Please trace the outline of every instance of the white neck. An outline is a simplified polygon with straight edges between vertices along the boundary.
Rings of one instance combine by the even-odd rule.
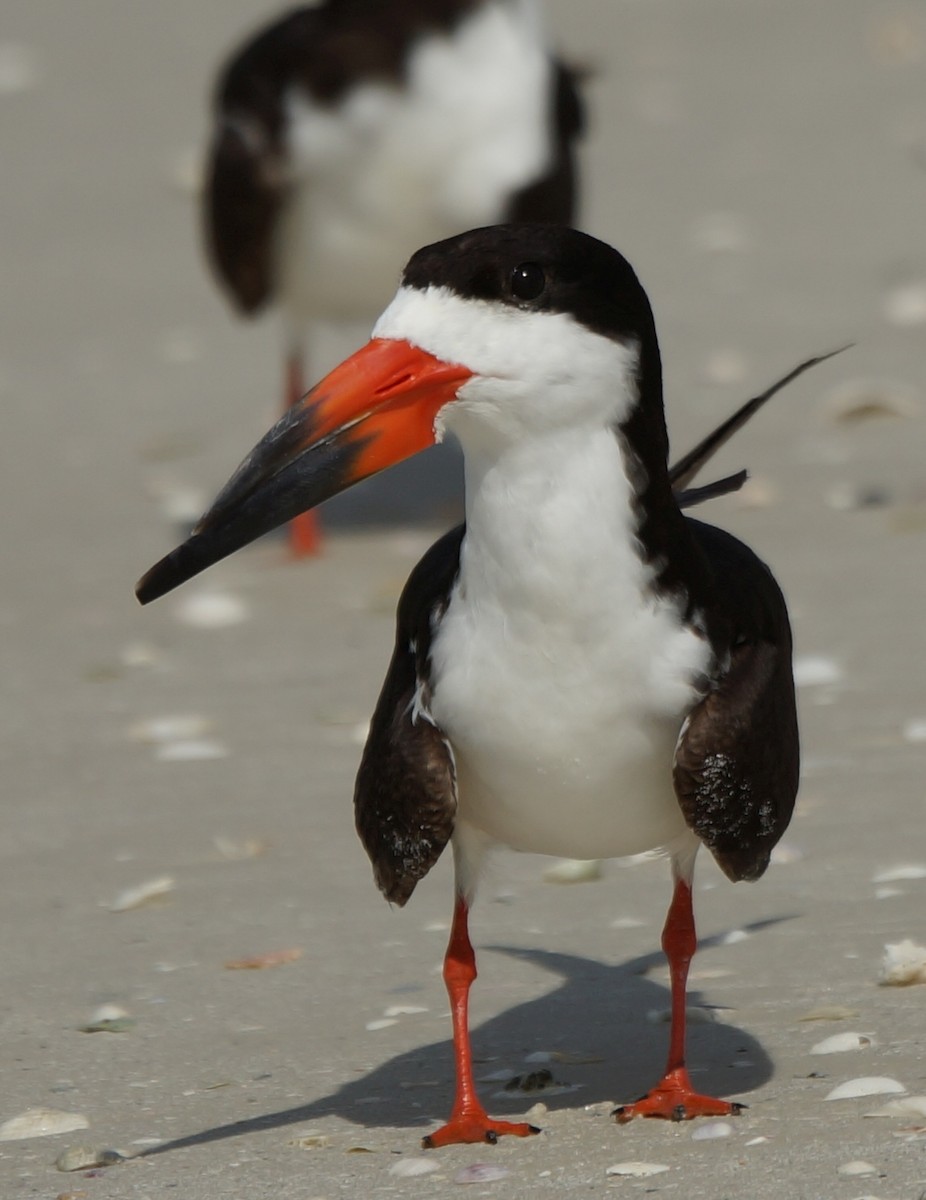
[[[469,603],[499,603],[509,614],[521,609],[544,622],[567,622],[587,637],[612,623],[615,603],[637,607],[653,576],[642,560],[636,538],[632,486],[628,479],[618,439],[610,428],[583,428],[534,436],[489,456],[465,442],[467,535],[464,543],[461,578]]]

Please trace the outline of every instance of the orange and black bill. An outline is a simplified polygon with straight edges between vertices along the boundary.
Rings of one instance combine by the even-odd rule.
[[[402,340],[374,339],[325,377],[265,435],[236,471],[185,542],[148,570],[135,589],[141,604],[154,600],[262,535],[351,486],[433,444],[435,416],[472,374],[466,367],[449,364]]]

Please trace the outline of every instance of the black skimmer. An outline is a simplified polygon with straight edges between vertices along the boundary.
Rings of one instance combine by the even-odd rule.
[[[317,6],[297,8],[262,29],[235,52],[219,77],[204,199],[207,252],[219,280],[240,312],[252,315],[273,300],[282,308],[287,332],[286,404],[295,404],[305,392],[305,342],[308,325],[317,320],[373,319],[393,293],[403,263],[414,248],[475,226],[505,221],[573,222],[575,211],[574,143],[582,127],[582,110],[572,73],[546,49],[536,0],[326,0]],[[298,556],[318,549],[315,514],[300,515],[291,527],[291,547]]]
[[[291,516],[453,431],[463,444],[466,475],[466,524],[441,537],[415,568],[399,601],[395,647],[359,769],[355,797],[357,827],[384,896],[401,906],[450,843],[456,870],[455,908],[445,968],[453,1018],[457,1092],[449,1122],[424,1141],[429,1146],[529,1135],[531,1125],[491,1120],[477,1098],[471,1066],[466,1003],[476,964],[466,925],[483,855],[493,843],[556,856],[599,858],[662,849],[671,861],[674,889],[662,941],[671,969],[672,1022],[666,1075],[646,1097],[616,1110],[619,1122],[640,1115],[677,1119],[734,1113],[741,1106],[695,1092],[685,1069],[685,982],[696,942],[691,893],[695,856],[703,843],[732,881],[759,878],[790,818],[797,788],[799,755],[788,614],[769,568],[732,535],[683,515],[681,508],[741,485],[744,472],[699,489],[687,486],[705,459],[787,379],[757,397],[669,471],[658,343],[648,297],[623,256],[591,236],[555,226],[513,225],[473,231],[416,252],[368,344],[326,377],[270,431],[240,466],[189,539],[146,573],[136,592],[146,604]]]

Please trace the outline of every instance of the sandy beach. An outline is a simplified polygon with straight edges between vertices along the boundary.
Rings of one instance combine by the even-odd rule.
[[[664,1064],[668,986],[659,938],[670,890],[666,863],[604,863],[600,879],[565,886],[544,879],[553,861],[499,851],[473,917],[481,974],[473,994],[473,1038],[483,1096],[499,1116],[534,1109],[542,1137],[423,1153],[419,1138],[447,1114],[453,1082],[446,1000],[440,970],[451,906],[450,861],[442,861],[402,912],[383,903],[353,829],[352,788],[364,732],[391,650],[395,598],[414,563],[443,525],[426,497],[419,526],[338,525],[319,561],[288,564],[280,540],[254,545],[148,610],[133,599],[134,580],[172,546],[277,412],[280,330],[273,318],[246,325],[229,314],[201,260],[195,190],[211,79],[220,57],[273,9],[253,0],[6,2],[0,29],[0,111],[3,115],[0,489],[3,523],[0,895],[3,907],[0,1003],[1,1125],[37,1108],[71,1129],[0,1141],[0,1197],[334,1200],[344,1197],[506,1196],[645,1194],[700,1200],[916,1200],[926,1193],[926,985],[881,986],[885,945],[926,942],[926,693],[926,9],[915,0],[549,0],[550,24],[562,53],[589,70],[582,227],[619,247],[636,267],[657,313],[673,447],[678,452],[804,357],[855,344],[784,391],[717,459],[718,473],[749,467],[751,484],[700,514],[745,539],[773,568],[789,600],[796,642],[804,767],[797,814],[767,875],[755,885],[727,883],[705,853],[695,883],[701,948],[693,968],[690,1060],[698,1084],[749,1105],[726,1129],[610,1120],[610,1108],[645,1091]],[[127,1161],[65,1174],[55,1160],[76,1147],[118,1151]],[[895,1092],[828,1100],[836,1086],[871,1076],[895,1082]],[[505,1083],[547,1069],[556,1085],[531,1094]],[[628,1162],[666,1169],[649,1174],[607,1173]]]

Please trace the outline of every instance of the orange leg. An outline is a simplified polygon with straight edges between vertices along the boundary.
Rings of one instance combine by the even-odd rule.
[[[496,1121],[490,1119],[477,1097],[473,1075],[471,1049],[468,1024],[468,999],[470,987],[477,974],[473,949],[468,934],[468,905],[461,895],[457,897],[452,928],[444,964],[444,977],[450,999],[456,1072],[456,1093],[450,1119],[444,1126],[422,1140],[423,1148],[431,1148],[462,1143],[496,1143],[499,1137],[507,1134],[522,1137],[541,1132],[531,1124]]]
[[[290,552],[293,558],[298,559],[319,554],[321,550],[322,538],[319,517],[315,511],[310,510],[297,516],[289,523],[288,532]],[[303,397],[305,390],[301,355],[295,351],[287,358],[286,375],[286,399],[288,407],[292,407]]]
[[[637,1116],[647,1116],[679,1121],[701,1116],[725,1116],[738,1114],[745,1106],[694,1092],[685,1064],[686,1018],[686,991],[689,968],[697,943],[693,914],[690,882],[679,878],[676,882],[662,937],[662,946],[669,962],[672,1002],[670,1044],[665,1076],[651,1091],[637,1102],[617,1108],[613,1114],[619,1123],[625,1123]]]

